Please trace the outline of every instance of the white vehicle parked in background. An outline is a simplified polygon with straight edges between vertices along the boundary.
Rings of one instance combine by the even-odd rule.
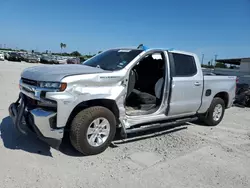
[[[2,53],[0,53],[0,60],[2,60],[2,62],[5,58],[4,59],[4,54]]]
[[[21,74],[19,99],[9,107],[9,112],[17,129],[25,134],[22,122],[25,120],[27,126],[43,140],[51,144],[55,141],[60,144],[65,132],[69,129],[70,140],[73,146],[80,152],[86,155],[98,154],[104,151],[113,140],[118,127],[122,128],[120,134],[124,137],[130,133],[192,121],[200,119],[210,126],[218,125],[222,119],[226,108],[230,108],[235,97],[236,77],[232,76],[204,76],[197,56],[192,53],[180,51],[161,49],[150,49],[146,50],[136,49],[112,49],[103,52],[86,61],[82,64],[66,65],[45,65],[25,69]]]

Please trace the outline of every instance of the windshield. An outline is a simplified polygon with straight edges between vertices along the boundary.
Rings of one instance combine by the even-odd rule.
[[[122,69],[138,55],[143,51],[141,50],[136,50],[120,49],[117,49],[113,50],[109,50],[97,55],[90,59],[84,62],[83,61],[83,65],[87,65],[88,66],[101,68],[101,69],[113,71]]]

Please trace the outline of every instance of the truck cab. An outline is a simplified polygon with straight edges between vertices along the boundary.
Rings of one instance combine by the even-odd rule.
[[[104,51],[79,65],[46,65],[29,68],[23,71],[20,81],[20,98],[8,108],[18,130],[24,133],[21,123],[24,118],[26,125],[42,139],[48,142],[53,140],[60,144],[66,130],[69,130],[70,140],[73,146],[80,152],[87,155],[97,154],[104,151],[113,140],[118,127],[121,127],[121,134],[124,138],[129,133],[141,131],[200,119],[210,126],[218,125],[223,117],[225,109],[231,107],[235,96],[236,77],[224,76],[204,76],[201,67],[198,57],[192,53],[174,50],[158,49],[142,49],[121,48]]]

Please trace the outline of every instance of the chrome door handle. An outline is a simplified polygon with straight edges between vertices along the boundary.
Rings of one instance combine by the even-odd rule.
[[[195,82],[194,85],[196,86],[200,86],[201,85],[200,82]]]

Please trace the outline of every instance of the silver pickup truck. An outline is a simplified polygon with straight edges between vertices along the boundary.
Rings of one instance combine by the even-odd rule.
[[[9,112],[17,129],[25,135],[30,129],[41,139],[51,144],[59,145],[66,132],[69,132],[70,141],[74,148],[85,155],[91,155],[103,152],[113,140],[118,129],[124,138],[130,133],[192,121],[200,119],[209,126],[214,126],[220,123],[224,115],[225,109],[231,107],[235,97],[236,83],[236,76],[204,76],[197,56],[191,53],[173,50],[157,49],[150,49],[144,50],[140,49],[120,48],[105,51],[79,65],[44,65],[27,68],[22,72],[19,85],[20,91],[18,100],[10,105]]]

